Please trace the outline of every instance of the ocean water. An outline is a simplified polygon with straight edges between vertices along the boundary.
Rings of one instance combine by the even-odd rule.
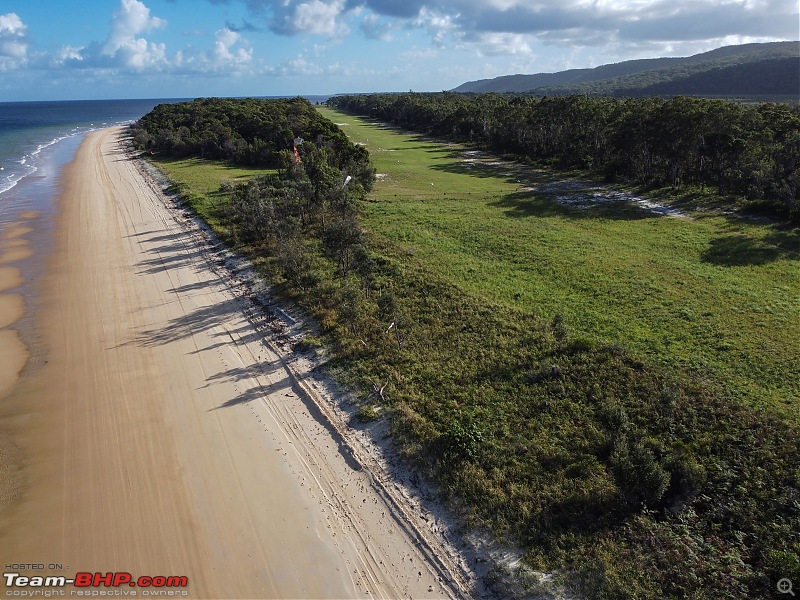
[[[25,372],[35,369],[45,360],[45,350],[36,332],[35,317],[39,302],[39,283],[53,247],[55,220],[62,168],[71,161],[85,134],[93,130],[132,122],[143,116],[158,104],[174,100],[116,100],[112,101],[83,101],[0,103],[0,262],[0,266],[11,267],[19,271],[22,285],[5,292],[22,295],[26,314],[9,328],[16,330],[29,350],[30,356]],[[9,261],[7,253],[21,242],[33,252],[29,256]],[[22,224],[26,231],[21,238],[8,237],[15,224]]]
[[[52,207],[52,197],[61,167],[71,159],[84,134],[91,130],[133,122],[151,110],[157,104],[175,100],[112,100],[108,101],[75,101],[0,103],[0,224],[11,219],[16,211],[36,209],[48,212]]]

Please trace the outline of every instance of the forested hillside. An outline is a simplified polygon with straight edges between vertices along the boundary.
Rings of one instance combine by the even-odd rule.
[[[543,86],[534,91],[538,94],[560,95],[577,93],[613,97],[634,97],[690,95],[699,96],[720,96],[735,99],[771,99],[800,100],[800,55],[767,58],[741,63],[727,64],[731,61],[718,61],[695,64],[684,64],[667,68],[575,85]]]
[[[685,59],[677,58],[661,58],[659,59],[642,59],[600,66],[595,68],[573,69],[552,73],[541,73],[529,75],[521,74],[501,76],[494,78],[465,83],[451,91],[460,93],[524,93],[533,91],[543,88],[550,88],[555,89],[561,86],[577,85],[599,81],[667,68],[680,64]]]
[[[800,92],[800,44],[796,42],[773,43],[730,46],[688,57],[635,60],[588,69],[575,69],[561,72],[530,75],[512,75],[466,83],[452,90],[464,93],[533,93],[539,95],[585,94],[624,97],[687,95],[703,95],[745,97],[785,97],[797,99]]]
[[[701,96],[728,96],[745,97],[749,95],[774,96],[800,94],[800,57],[786,57],[763,60],[758,62],[716,68],[682,77],[676,77],[642,87],[630,89],[629,95],[658,96],[690,95]],[[627,95],[624,89],[616,95]]]
[[[726,101],[677,97],[669,101],[658,98],[617,100],[578,96],[533,98],[442,93],[438,94],[392,94],[331,97],[329,104],[357,114],[372,116],[404,128],[454,140],[470,142],[497,153],[506,153],[564,168],[575,168],[596,171],[609,180],[624,180],[646,185],[705,186],[731,198],[731,209],[739,197],[792,221],[800,218],[800,107],[773,103],[748,106]]]

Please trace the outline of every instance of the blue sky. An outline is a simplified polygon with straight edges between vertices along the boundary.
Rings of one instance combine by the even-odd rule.
[[[798,39],[798,0],[177,0],[0,0],[0,101],[31,100],[281,95],[381,91],[442,91],[467,81],[508,74],[548,72],[658,56],[686,56],[730,44]]]

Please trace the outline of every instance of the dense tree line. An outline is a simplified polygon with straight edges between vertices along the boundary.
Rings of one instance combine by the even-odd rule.
[[[295,138],[303,138],[305,143],[298,147],[301,154],[305,152],[313,153],[312,147],[321,146],[329,150],[326,159],[337,169],[346,170],[357,179],[370,180],[371,174],[361,172],[369,165],[368,154],[364,148],[353,145],[336,125],[319,115],[311,103],[302,98],[286,99],[229,99],[211,98],[179,103],[159,105],[132,126],[133,141],[141,148],[157,153],[174,157],[194,156],[216,160],[226,160],[238,164],[268,167],[286,166],[291,161]]]
[[[536,98],[490,94],[466,95],[445,92],[436,94],[388,94],[339,96],[329,99],[329,104],[343,110],[388,121],[403,128],[478,145],[495,152],[513,154],[565,168],[576,168],[601,172],[609,180],[624,180],[646,185],[707,186],[724,195],[754,200],[797,221],[800,217],[800,107],[770,102],[753,106],[726,101],[684,97],[617,100],[578,95]]]
[[[356,219],[356,203],[373,187],[374,173],[366,148],[351,143],[337,126],[320,115],[307,100],[297,98],[288,100],[238,99],[200,99],[190,102],[160,105],[132,126],[133,141],[140,149],[172,157],[197,157],[272,168],[277,171],[235,186],[225,185],[229,200],[218,208],[225,214],[217,215],[229,222],[234,240],[260,249],[261,254],[278,262],[284,276],[300,288],[307,286],[315,256],[323,252],[346,275],[364,253],[361,230]]]

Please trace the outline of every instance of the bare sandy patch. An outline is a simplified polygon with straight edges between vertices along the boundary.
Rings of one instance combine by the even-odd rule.
[[[0,292],[9,290],[20,286],[23,282],[20,271],[16,267],[4,266],[0,266]]]
[[[8,224],[4,229],[0,237],[1,239],[8,240],[20,238],[33,231],[31,227],[25,225],[19,224]]]
[[[11,240],[0,240],[0,249],[4,249],[15,248],[25,246],[29,245],[28,244],[27,240],[23,239],[15,239]]]
[[[25,303],[23,297],[18,294],[0,294],[0,329],[12,324],[19,320],[24,315],[25,309]]]
[[[18,244],[20,245],[15,245],[3,250],[0,256],[0,264],[7,264],[17,262],[31,257],[34,253],[32,249],[26,244]]]
[[[8,423],[4,420],[3,427],[0,431],[0,514],[19,497],[22,487],[21,456],[19,450],[5,430]],[[28,359],[28,350],[15,330],[8,329],[0,329],[0,398],[4,401],[18,383],[19,377]]]
[[[11,441],[7,436],[0,435],[0,511],[2,511],[14,501],[18,499],[21,492],[23,483],[21,459],[19,450]]]
[[[8,329],[0,330],[0,398],[6,396],[13,388],[27,360],[28,355],[26,347],[20,339],[16,331]]]

